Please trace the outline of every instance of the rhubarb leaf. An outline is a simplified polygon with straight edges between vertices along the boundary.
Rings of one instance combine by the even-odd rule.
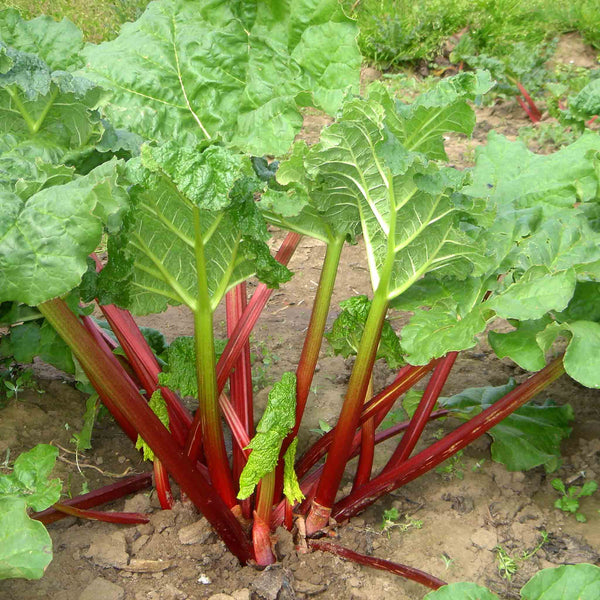
[[[407,149],[425,154],[431,160],[447,160],[443,135],[449,132],[454,132],[470,135],[475,125],[475,114],[468,103],[491,89],[493,83],[489,74],[485,70],[474,73],[461,73],[457,76],[441,80],[433,89],[418,96],[413,103],[405,105],[392,99],[387,89],[379,81],[371,85],[368,91],[370,97],[375,97],[385,106],[391,107],[391,103],[395,104],[394,110],[386,110],[386,124],[400,143]]]
[[[48,533],[42,524],[29,518],[27,514],[28,506],[36,511],[44,510],[59,500],[62,486],[59,479],[49,479],[50,473],[54,467],[58,451],[54,446],[40,444],[28,452],[21,454],[15,462],[12,472],[4,475],[0,474],[0,543],[0,579],[19,577],[30,579],[39,579],[52,558],[52,542]]]
[[[543,464],[549,471],[558,468],[560,456],[560,443],[572,432],[569,423],[574,419],[573,410],[569,405],[558,406],[549,401],[541,405],[527,403],[488,431],[493,440],[491,450],[493,460],[504,464],[509,471],[527,470]],[[450,398],[440,398],[440,405],[449,410],[457,417],[467,420],[489,407],[516,387],[514,380],[510,380],[508,384],[498,387],[470,388]]]
[[[109,262],[98,278],[99,298],[102,303],[114,303],[130,309],[135,315],[164,311],[169,304],[184,304],[194,311],[197,307],[198,277],[207,288],[211,310],[215,309],[228,290],[255,273],[273,287],[292,276],[288,270],[272,258],[264,241],[267,236],[266,225],[254,202],[254,190],[264,184],[254,176],[249,160],[218,145],[203,143],[193,148],[182,148],[174,141],[160,146],[144,145],[140,158],[128,161],[128,175],[134,185],[131,190],[132,208],[125,219],[123,231],[109,239]]]
[[[296,473],[294,467],[298,438],[295,438],[290,445],[284,455],[283,493],[292,506],[296,503],[302,501],[305,497],[300,488]]]
[[[190,336],[182,336],[175,339],[169,346],[167,353],[167,364],[159,375],[159,382],[160,384],[180,393],[181,396],[192,396],[196,397],[198,389],[195,367],[196,363],[196,358],[194,342],[194,338]]]
[[[25,498],[5,497],[0,493],[0,538],[3,542],[0,546],[0,580],[11,578],[38,579],[42,577],[46,568],[52,559],[52,541],[47,531],[41,522],[30,519],[27,515]]]
[[[0,300],[17,300],[33,306],[65,294],[78,285],[87,269],[87,257],[98,245],[105,226],[114,227],[126,202],[126,196],[117,184],[116,162],[112,161],[102,165],[84,177],[79,177],[68,183],[45,188],[27,198],[22,198],[9,189],[0,189]]]
[[[55,447],[47,444],[39,444],[31,450],[22,454],[16,459],[12,472],[7,475],[0,475],[0,497],[19,496],[25,497],[27,506],[36,511],[44,510],[59,500],[62,485],[59,479],[47,479],[54,467],[58,451]]]
[[[574,565],[565,565],[555,568],[544,569],[535,574],[527,584],[521,589],[521,596],[523,600],[560,600],[571,599],[592,600],[600,596],[600,567],[589,564],[576,564]]]
[[[84,45],[82,32],[68,19],[57,22],[47,16],[41,16],[28,21],[21,18],[18,11],[14,9],[7,9],[0,12],[0,39],[7,45],[31,54],[36,54],[50,66],[52,70],[66,71],[78,67],[83,63],[80,53]]]
[[[256,434],[251,441],[248,447],[252,451],[240,476],[238,499],[248,498],[253,492],[260,479],[272,471],[276,466],[283,441],[294,425],[295,421],[296,393],[296,375],[290,372],[283,374],[281,380],[274,385],[268,396],[268,402],[262,417],[256,428]]]
[[[552,273],[546,266],[537,266],[529,269],[511,286],[487,302],[487,306],[495,311],[499,317],[526,320],[540,319],[551,310],[561,311],[565,309],[574,293],[576,281],[576,274],[574,269],[569,269]]]
[[[357,32],[356,24],[344,14],[337,0],[275,3],[268,2],[221,3],[204,0],[167,0],[151,4],[137,22],[125,25],[118,39],[85,49],[86,74],[112,91],[110,102],[104,108],[109,120],[148,139],[177,139],[180,144],[192,144],[199,140],[221,137],[241,149],[256,155],[285,153],[303,123],[298,107],[310,104],[331,113],[335,112],[348,89],[358,89],[358,76],[361,59],[355,39]]]
[[[502,333],[491,331],[488,335],[489,342],[496,355],[500,358],[508,357],[515,361],[519,366],[528,371],[537,371],[543,368],[546,364],[545,352],[537,341],[537,334],[544,330],[551,320],[548,316],[538,320],[514,322],[515,330],[507,333]]]
[[[462,582],[460,583],[454,583],[442,586],[438,590],[428,593],[423,600],[499,600],[498,596],[489,591],[488,589],[473,583]]]
[[[166,402],[162,396],[161,391],[157,389],[152,395],[148,403],[149,406],[165,427],[169,430],[169,417]],[[155,455],[153,451],[139,434],[135,446],[136,450],[142,450],[143,460],[154,461]]]
[[[501,135],[491,132],[486,145],[478,148],[476,155],[477,165],[473,172],[473,183],[463,191],[468,194],[481,198],[487,197],[501,209],[505,207],[526,208],[537,204],[570,207],[576,202],[588,202],[596,198],[597,180],[592,163],[586,156],[590,150],[600,150],[600,136],[590,133],[584,135],[574,143],[551,155],[538,155],[528,150],[524,143],[520,141],[511,142]]]
[[[341,355],[345,358],[357,354],[360,342],[371,304],[366,295],[359,295],[340,302],[342,310],[335,320],[329,332],[325,335],[335,354]],[[388,319],[383,326],[376,359],[384,359],[390,369],[396,369],[403,364],[401,344]]]
[[[159,382],[160,384],[180,393],[181,396],[188,396],[197,397],[198,393],[198,389],[196,369],[196,355],[194,338],[190,336],[180,336],[171,342],[166,351],[167,358],[165,367],[159,375]],[[226,339],[214,338],[215,350],[216,355],[215,359],[218,360],[223,351],[227,341]]]

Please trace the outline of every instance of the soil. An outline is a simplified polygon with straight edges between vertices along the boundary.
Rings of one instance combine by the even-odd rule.
[[[559,403],[571,403],[576,417],[572,435],[563,448],[563,466],[550,475],[541,468],[512,474],[491,460],[487,435],[467,448],[450,474],[431,473],[397,490],[335,531],[335,542],[354,550],[416,567],[449,581],[473,581],[489,587],[503,599],[519,598],[518,590],[538,569],[570,563],[600,563],[600,493],[582,501],[582,510],[589,520],[584,525],[553,507],[557,495],[549,483],[556,476],[574,484],[600,477],[600,394],[563,377],[543,394]],[[54,559],[40,581],[9,580],[0,582],[0,597],[4,600],[46,599],[51,600],[181,600],[185,599],[240,600],[287,600],[298,598],[376,600],[392,597],[401,600],[419,600],[428,592],[422,586],[321,553],[300,554],[290,533],[278,530],[276,550],[280,562],[262,571],[240,566],[191,505],[178,503],[172,511],[161,511],[153,493],[143,492],[105,508],[149,513],[150,523],[127,527],[68,518],[49,526],[54,546]],[[41,363],[34,364],[38,389],[23,392],[0,409],[0,458],[9,450],[11,458],[41,442],[54,443],[61,449],[56,471],[70,496],[111,483],[121,477],[149,470],[126,437],[109,418],[102,418],[94,430],[93,451],[75,457],[70,438],[83,424],[84,398],[62,374]],[[295,278],[272,296],[252,339],[258,367],[264,368],[257,384],[263,389],[256,394],[257,418],[264,407],[269,384],[296,365],[324,254],[323,244],[304,238],[290,264]],[[333,424],[339,411],[353,361],[332,356],[325,345],[322,351],[302,431],[300,449],[316,439],[320,420]],[[496,359],[483,338],[476,348],[462,353],[445,388],[445,396],[468,387],[504,384],[510,375],[520,381],[527,375],[509,361]],[[452,137],[448,141],[449,163],[462,167],[472,164],[474,147],[482,142],[492,128],[514,138],[527,120],[515,103],[504,103],[478,109],[478,124],[473,138]],[[371,290],[360,244],[345,247],[329,319],[335,319],[340,299]],[[140,324],[158,327],[169,339],[193,333],[193,321],[183,308],[172,308],[160,315],[138,319]],[[327,118],[312,112],[306,118],[305,139],[314,143]],[[511,578],[499,572],[497,556],[499,546],[517,563]],[[426,429],[425,443],[456,424],[449,422]],[[380,388],[394,376],[378,365],[375,375],[375,388]],[[391,526],[382,529],[384,511],[395,508],[401,517]],[[544,531],[548,539],[530,558],[522,558],[538,547]],[[224,314],[217,313],[216,325],[223,330]],[[274,231],[274,248],[280,243],[283,233]]]

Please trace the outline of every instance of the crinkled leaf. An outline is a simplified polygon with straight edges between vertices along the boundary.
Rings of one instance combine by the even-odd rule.
[[[360,342],[371,304],[370,300],[364,295],[359,295],[340,302],[342,310],[335,320],[330,331],[325,336],[336,354],[341,354],[344,358],[357,354]],[[399,339],[387,319],[384,323],[377,352],[376,359],[384,358],[390,369],[395,369],[403,364],[402,351]]]
[[[53,70],[68,70],[74,67],[78,67],[83,63],[80,52],[84,45],[82,32],[68,19],[57,22],[47,16],[41,16],[28,21],[21,18],[17,10],[13,9],[0,11],[0,40],[7,44],[21,51],[39,55]]]
[[[67,158],[68,151],[91,146],[100,139],[102,131],[101,123],[92,111],[105,93],[90,80],[62,71],[53,71],[49,65],[36,55],[4,47],[3,52],[11,61],[11,68],[0,76],[0,134],[13,134],[19,141],[37,145],[40,144],[52,147],[63,157]]]
[[[357,88],[360,57],[355,40],[356,24],[345,16],[337,0],[273,3],[254,0],[242,3],[210,2],[206,0],[166,0],[160,3],[152,3],[137,22],[124,26],[118,39],[96,46],[88,46],[84,53],[87,60],[86,72],[114,92],[105,110],[111,121],[148,139],[176,139],[182,144],[219,135],[239,148],[257,155],[285,153],[302,124],[299,106],[310,103],[329,112],[338,109],[347,88]]]
[[[470,348],[476,345],[477,341],[475,336],[484,331],[487,322],[482,309],[476,308],[461,318],[451,304],[439,303],[429,311],[418,310],[402,330],[401,337],[406,360],[412,365],[425,365],[433,358],[438,358],[452,351],[459,351]]]
[[[454,583],[443,586],[437,590],[429,593],[425,596],[423,600],[499,600],[497,596],[484,587],[471,583],[462,582],[460,583]]]
[[[159,382],[160,384],[178,392],[183,396],[190,396],[197,397],[198,390],[196,370],[196,358],[194,338],[190,336],[180,336],[171,342],[166,351],[166,364],[163,370],[159,375]],[[219,338],[214,338],[216,358],[217,360],[222,353],[226,344],[227,340]]]
[[[593,600],[600,597],[600,567],[589,564],[577,564],[575,565],[565,565],[555,568],[550,568],[539,571],[521,590],[522,600]]]
[[[262,477],[269,473],[276,467],[282,442],[293,427],[295,422],[296,394],[296,377],[294,373],[288,372],[283,374],[281,380],[275,384],[269,394],[267,405],[261,419],[256,428],[256,434],[248,446],[252,451],[240,476],[238,499],[244,499],[250,496]]]
[[[52,559],[52,541],[47,531],[41,522],[30,519],[27,515],[25,499],[16,497],[3,497],[0,491],[0,580],[11,578],[38,579],[42,577],[46,568]]]
[[[377,82],[369,88],[369,95],[377,98],[383,104],[394,102],[397,110],[387,110],[386,124],[397,139],[406,149],[423,153],[430,159],[439,160],[447,160],[444,144],[443,134],[454,132],[470,135],[475,125],[475,114],[467,101],[485,93],[494,85],[488,72],[481,71],[476,73],[462,73],[457,76],[441,80],[435,88],[418,96],[411,104],[405,105],[393,100],[387,90],[381,83]]]
[[[569,423],[574,419],[573,410],[569,405],[558,406],[549,401],[540,405],[527,403],[488,431],[493,440],[491,451],[494,460],[503,464],[511,471],[526,470],[541,465],[554,469],[560,456],[560,443],[572,432]],[[449,409],[458,417],[467,420],[489,407],[516,387],[514,379],[505,385],[497,387],[471,388],[449,398],[441,398],[440,403],[443,407]]]
[[[589,83],[574,97],[569,97],[567,109],[562,111],[561,121],[564,119],[566,123],[571,125],[576,124],[583,128],[586,121],[592,118],[600,113],[600,79],[595,79]]]
[[[11,191],[0,191],[0,300],[18,300],[33,306],[55,297],[65,294],[78,285],[87,268],[86,257],[98,246],[105,224],[115,223],[126,202],[126,196],[116,183],[116,163],[110,162],[99,167],[86,176],[77,178],[69,183],[46,188],[24,200]]]
[[[148,403],[149,406],[165,427],[169,430],[169,416],[166,402],[162,396],[161,392],[158,388],[152,395]],[[139,434],[135,446],[136,449],[141,450],[144,460],[154,461],[155,455],[153,451]]]
[[[175,339],[169,346],[167,353],[167,364],[162,373],[159,374],[159,380],[160,384],[180,393],[183,396],[197,396],[197,392],[198,388],[197,383],[195,363],[196,358],[194,342],[194,338],[190,336],[182,336]]]
[[[296,473],[294,467],[298,438],[295,438],[290,445],[284,455],[283,493],[291,505],[293,505],[297,502],[302,501],[305,497],[300,488]]]
[[[254,200],[253,186],[247,182],[251,169],[249,161],[218,145],[200,144],[193,149],[181,149],[178,144],[169,143],[160,147],[144,146],[141,159],[134,159],[127,162],[129,176],[137,185],[131,190],[132,208],[126,218],[123,231],[109,239],[109,262],[98,278],[98,296],[102,303],[114,303],[128,308],[137,315],[164,311],[168,304],[185,304],[195,311],[198,288],[197,272],[206,274],[206,284],[212,308],[216,307],[229,289],[255,273],[273,287],[290,277],[290,272],[272,258],[263,240],[266,235],[266,227]]]

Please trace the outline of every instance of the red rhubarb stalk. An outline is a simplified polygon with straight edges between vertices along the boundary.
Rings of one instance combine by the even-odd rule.
[[[418,406],[411,420],[408,428],[386,466],[391,466],[399,463],[409,458],[421,435],[425,426],[427,423],[458,355],[458,352],[451,352],[439,362],[435,369]]]
[[[79,508],[61,503],[56,503],[52,506],[57,510],[67,515],[79,518],[126,525],[131,524],[139,524],[148,523],[149,519],[147,515],[139,513],[109,512],[99,511]]]
[[[362,424],[360,435],[360,452],[359,461],[353,484],[353,489],[357,489],[370,480],[373,464],[375,445],[375,432],[377,424],[374,416]],[[373,388],[373,379],[371,376],[366,397],[371,397]]]
[[[217,364],[217,389],[220,394],[223,390],[231,372],[245,345],[249,338],[250,334],[273,291],[264,284],[259,284],[236,326]],[[201,430],[200,413],[197,412],[188,437],[189,456],[196,459],[199,455],[201,446]],[[289,233],[286,237],[275,258],[283,265],[287,265],[301,238],[299,234]]]
[[[245,434],[250,439],[254,433],[253,400],[250,348],[248,340],[243,348],[240,356],[230,377],[230,388],[231,402]],[[247,305],[247,294],[246,285],[244,281],[226,294],[226,302],[227,331],[228,336],[232,334],[238,321]],[[235,488],[237,493],[240,475],[247,461],[247,453],[238,445],[233,446],[233,473]],[[248,520],[252,514],[251,506],[252,498],[247,498],[241,501],[242,514]]]
[[[142,473],[122,480],[116,483],[108,485],[83,495],[68,499],[61,503],[63,505],[84,509],[92,508],[112,501],[127,495],[152,486],[152,477],[150,473]],[[38,520],[47,525],[63,518],[66,516],[64,512],[57,511],[57,509],[51,507],[43,511],[32,514],[31,518]]]
[[[335,505],[332,515],[339,521],[346,519],[360,512],[384,495],[411,481],[440,464],[486,432],[524,404],[549,385],[565,372],[561,356],[495,403],[440,440],[401,464],[384,471],[359,490],[354,491],[346,498]]]
[[[112,355],[108,355],[97,346],[96,341],[62,299],[54,299],[41,304],[38,308],[71,349],[101,397],[109,397],[133,429],[143,438],[178,483],[183,491],[204,515],[215,529],[230,550],[243,564],[252,558],[252,550],[248,540],[235,516],[230,511],[213,486],[179,448],[172,436],[149,407],[130,378],[125,377],[120,365],[115,365]]]
[[[412,387],[430,371],[437,362],[433,361],[427,365],[416,367],[409,365],[401,369],[395,381],[366,404],[359,421],[360,425],[377,414],[386,414],[397,399]],[[302,478],[327,452],[333,439],[334,430],[323,435],[299,460],[296,466],[297,477]]]
[[[218,390],[222,391],[233,368],[248,339],[251,332],[273,291],[263,283],[259,284],[230,337],[228,342],[217,364],[217,378]],[[301,238],[300,234],[288,233],[275,257],[277,261],[284,265],[288,264],[296,249]]]
[[[163,510],[170,510],[173,506],[173,498],[168,474],[164,466],[157,457],[153,462],[153,466],[155,481],[155,486],[160,505]]]
[[[356,563],[392,573],[421,584],[431,589],[436,590],[445,585],[446,582],[418,569],[390,561],[374,557],[361,554],[354,551],[323,540],[308,540],[308,546],[314,550],[326,551]]]

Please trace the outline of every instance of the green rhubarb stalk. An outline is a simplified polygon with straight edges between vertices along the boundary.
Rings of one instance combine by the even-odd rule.
[[[351,375],[346,396],[328,455],[324,466],[324,470],[306,522],[307,535],[313,535],[327,524],[333,503],[343,475],[346,464],[350,454],[351,444],[358,424],[365,400],[379,344],[381,333],[389,304],[389,288],[395,257],[396,219],[390,219],[385,260],[360,342],[355,363]],[[391,212],[395,213],[396,207],[391,172],[387,170],[383,179],[387,189]]]
[[[195,250],[195,257],[197,273],[197,306],[194,312],[194,336],[196,355],[196,371],[198,386],[199,409],[201,417],[202,437],[207,464],[213,485],[230,508],[237,504],[232,475],[226,452],[218,401],[216,371],[216,358],[213,333],[213,315],[207,281],[207,274],[199,209],[194,206]],[[189,458],[194,456],[194,446],[189,446],[187,450]]]
[[[335,238],[328,244],[317,291],[314,301],[307,332],[296,372],[297,381],[296,392],[296,419],[294,427],[283,443],[277,470],[277,491],[283,487],[283,457],[292,442],[297,436],[310,391],[322,343],[340,259],[345,239],[342,235]]]
[[[338,490],[349,455],[352,441],[360,418],[377,352],[381,332],[388,308],[387,285],[380,285],[375,293],[350,379],[346,396],[320,481],[316,496],[306,521],[307,534],[312,535],[327,525],[331,508]]]
[[[269,526],[275,490],[276,478],[276,470],[274,469],[261,479],[257,495],[257,502],[254,514],[253,531],[253,544],[255,555],[255,560],[259,566],[267,566],[277,561],[272,551]]]

